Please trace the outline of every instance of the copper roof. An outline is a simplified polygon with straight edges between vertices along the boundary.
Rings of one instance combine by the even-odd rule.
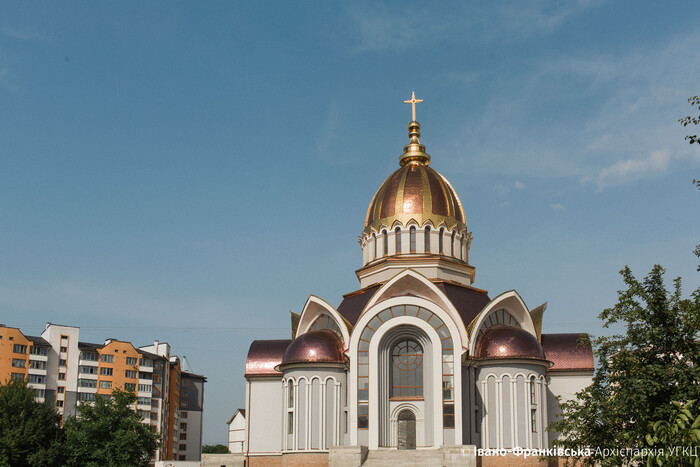
[[[282,360],[282,364],[295,363],[341,363],[345,362],[345,358],[343,350],[343,345],[339,337],[335,332],[327,330],[321,330],[308,332],[296,338],[286,349]]]
[[[465,326],[468,326],[472,321],[490,301],[487,291],[468,286],[464,286],[446,282],[436,282],[435,285],[442,291],[443,291],[453,305],[457,310]]]
[[[478,343],[475,358],[483,359],[506,358],[522,358],[545,359],[545,355],[542,347],[534,335],[518,327],[512,326],[496,325],[486,330]]]
[[[338,313],[350,323],[354,327],[361,313],[368,302],[381,285],[374,285],[363,289],[343,295],[343,299],[337,309]]]
[[[547,371],[592,371],[594,368],[594,361],[591,343],[586,339],[587,335],[580,333],[564,333],[560,334],[542,334],[541,340],[546,359],[555,364]]]
[[[378,231],[383,224],[391,229],[394,222],[398,221],[405,225],[412,219],[420,225],[429,220],[436,226],[444,221],[448,229],[457,226],[460,231],[466,229],[466,220],[460,200],[448,181],[438,172],[424,164],[415,162],[404,165],[389,176],[376,192],[368,208],[365,223],[365,232],[369,234],[371,229]]]
[[[251,343],[246,362],[245,376],[281,376],[281,373],[274,368],[281,363],[284,353],[286,349],[292,341],[290,340],[256,340]]]

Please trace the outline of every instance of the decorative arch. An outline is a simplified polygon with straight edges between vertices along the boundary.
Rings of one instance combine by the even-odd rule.
[[[348,344],[350,340],[350,336],[348,328],[350,327],[346,320],[326,301],[314,295],[310,295],[306,302],[302,311],[297,333],[297,337],[311,330],[311,327],[318,318],[322,315],[326,315],[332,319],[338,327],[340,334],[342,340],[347,349]]]
[[[460,345],[466,348],[468,340],[468,336],[466,328],[458,312],[446,295],[432,283],[429,279],[417,272],[410,269],[406,269],[388,281],[380,288],[376,291],[366,305],[359,318],[356,327],[360,328],[359,324],[365,314],[369,313],[371,309],[380,302],[390,298],[411,295],[417,296],[434,303],[441,309],[446,311],[449,316],[449,321],[455,324],[456,330],[460,337]],[[377,313],[382,310],[376,310]]]
[[[491,300],[469,326],[470,330],[469,341],[469,355],[475,355],[478,333],[487,318],[492,314],[500,310],[504,310],[515,319],[520,327],[536,337],[536,329],[531,316],[521,296],[514,290],[503,293]]]

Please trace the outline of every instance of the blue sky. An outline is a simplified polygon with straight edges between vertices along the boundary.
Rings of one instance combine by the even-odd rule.
[[[700,178],[700,149],[687,144],[676,120],[692,112],[685,99],[699,92],[700,2],[588,2],[207,2],[0,2],[0,322],[38,335],[47,321],[81,326],[81,340],[99,342],[110,336],[147,346],[154,339],[169,342],[177,355],[186,355],[193,371],[207,376],[204,442],[225,442],[226,421],[244,402],[243,364],[250,340],[289,337],[289,309],[299,312],[310,293],[334,304],[359,285],[353,271],[362,265],[358,240],[368,203],[380,183],[394,170],[407,137],[410,108],[402,103],[415,89],[423,137],[434,168],[447,177],[461,197],[473,236],[470,260],[476,268],[476,285],[494,295],[516,288],[530,308],[547,301],[544,332],[603,332],[596,316],[615,301],[622,284],[617,272],[626,264],[641,278],[656,262],[668,268],[668,278],[683,276],[687,293],[700,282],[692,250],[700,240],[700,198],[690,179]]]

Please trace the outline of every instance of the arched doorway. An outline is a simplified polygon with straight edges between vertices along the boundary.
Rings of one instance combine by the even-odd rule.
[[[397,432],[398,446],[398,450],[416,449],[416,418],[414,413],[410,410],[403,410],[398,417],[398,434]]]

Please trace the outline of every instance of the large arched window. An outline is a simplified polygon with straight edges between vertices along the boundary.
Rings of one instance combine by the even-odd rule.
[[[411,253],[415,253],[416,249],[416,228],[412,225],[409,230],[409,237],[410,251]]]
[[[395,232],[396,252],[396,254],[400,254],[402,250],[401,245],[401,231],[400,227],[396,227]]]
[[[391,398],[423,398],[423,349],[418,343],[412,340],[402,340],[393,346],[392,355]]]
[[[430,227],[426,225],[424,233],[424,249],[425,253],[430,253],[431,245],[430,237],[431,231]]]

